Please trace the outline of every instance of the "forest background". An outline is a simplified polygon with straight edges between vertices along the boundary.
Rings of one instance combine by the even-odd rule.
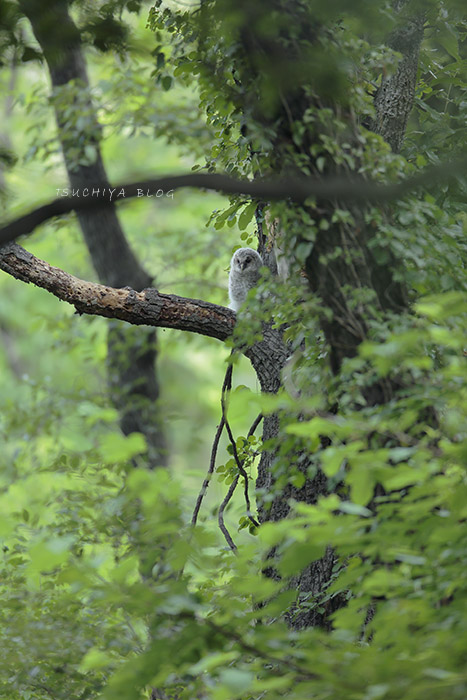
[[[466,21],[462,2],[329,2],[229,2],[82,2],[0,2],[1,165],[2,243],[17,236],[32,256],[12,244],[1,251],[0,333],[2,340],[0,535],[2,546],[0,689],[9,700],[184,698],[463,698],[466,692],[465,592],[466,442],[465,336],[466,316]],[[266,264],[262,283],[237,321],[227,307],[228,264],[234,248],[259,245]],[[97,211],[61,196],[73,187],[150,181],[152,197],[129,197]],[[69,213],[32,226],[22,216],[57,196]],[[194,181],[191,189],[155,178],[188,174],[226,173],[236,181]],[[194,527],[193,511],[212,458],[217,429],[216,465]],[[277,277],[274,246],[287,262],[287,279]],[[233,346],[233,390],[223,380]],[[133,295],[154,286],[163,296]]]

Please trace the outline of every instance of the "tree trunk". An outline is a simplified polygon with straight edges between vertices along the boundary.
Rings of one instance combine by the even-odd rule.
[[[374,103],[376,115],[370,124],[370,129],[381,135],[395,153],[400,153],[410,112],[412,108],[415,89],[420,47],[423,36],[425,17],[423,11],[407,19],[405,26],[400,26],[392,33],[387,42],[389,47],[402,54],[402,58],[394,74],[382,77],[381,83],[374,97]],[[405,1],[398,5],[407,5]]]
[[[365,208],[354,205],[350,210],[354,221],[350,223],[336,223],[333,216],[336,209],[350,209],[337,200],[332,204],[317,200],[316,207],[320,218],[328,220],[328,226],[318,231],[313,247],[306,261],[305,270],[312,294],[321,300],[324,311],[320,321],[329,349],[331,370],[338,377],[344,360],[356,356],[360,344],[367,338],[369,322],[373,315],[388,313],[399,314],[408,310],[406,290],[397,277],[398,262],[387,248],[378,250],[374,229],[365,220]],[[423,36],[423,19],[420,15],[391,35],[391,46],[403,54],[395,75],[384,80],[375,97],[376,118],[372,126],[375,131],[382,134],[394,150],[400,149],[413,100],[420,44]],[[312,464],[305,448],[287,456],[288,469],[298,469],[305,477],[305,484],[299,489],[289,483],[277,493],[275,476],[281,468],[274,451],[262,456],[257,481],[260,520],[280,520],[290,513],[289,499],[314,504],[327,490],[327,481],[323,473]],[[297,606],[287,616],[290,625],[296,630],[311,625],[329,626],[329,614],[345,603],[344,596],[338,595],[327,602],[324,612],[317,613],[318,605],[301,605],[301,601],[319,600],[330,581],[337,562],[330,546],[323,557],[309,566],[290,583],[297,588]],[[382,380],[364,388],[364,395],[368,405],[382,404],[391,399],[397,384],[393,381]],[[277,129],[275,152],[278,169],[283,168],[280,153],[286,154],[291,140],[287,119],[283,117],[285,127]],[[297,110],[290,116],[300,121],[300,111],[310,106],[297,94],[281,94],[283,103]],[[279,416],[270,416],[264,427],[264,438],[280,441],[281,427]],[[358,303],[352,295],[364,291]],[[274,576],[273,559],[267,573]],[[267,495],[267,509],[260,501]],[[368,304],[368,290],[374,294]],[[316,338],[311,337],[306,342],[313,344]],[[312,217],[316,211],[307,210]]]
[[[100,188],[109,186],[99,147],[100,129],[89,94],[89,82],[80,44],[80,35],[69,14],[66,1],[57,0],[46,7],[38,0],[21,0],[21,8],[29,20],[47,62],[55,94],[54,105],[60,139],[71,188],[81,189],[99,183]],[[159,384],[156,371],[157,345],[156,329],[143,328],[133,329],[114,320],[108,327],[108,381],[111,399],[119,411],[122,431],[126,434],[136,431],[144,434],[148,445],[148,465],[152,468],[166,465],[168,460],[167,447],[161,416],[158,408]],[[114,207],[108,206],[94,211],[80,211],[77,215],[94,267],[101,282],[113,287],[129,286],[138,291],[150,286],[152,281],[135,256],[126,239]],[[85,133],[74,128],[70,131],[69,122],[63,110],[70,102],[60,100],[64,85],[73,88],[73,84],[83,91],[84,98],[80,97],[78,109],[90,116],[90,125]],[[95,160],[85,165],[75,162],[86,157],[85,147],[90,144],[95,148]],[[81,152],[78,158],[71,155],[71,149],[76,147],[78,142]],[[58,24],[60,32],[55,31]]]

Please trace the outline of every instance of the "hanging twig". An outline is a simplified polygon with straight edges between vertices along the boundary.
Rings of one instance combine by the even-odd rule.
[[[209,468],[203,483],[199,494],[196,503],[193,513],[191,522],[192,526],[196,525],[199,512],[214,470],[218,447],[220,439],[225,423],[223,415],[222,418],[218,426],[212,447]]]
[[[216,432],[212,447],[209,468],[197,499],[192,518],[191,525],[195,526],[202,503],[215,468],[215,464],[219,442],[225,423],[224,396],[225,392],[231,388],[232,370],[232,364],[229,364],[225,375],[221,393],[222,416]]]
[[[258,426],[262,420],[263,419],[263,415],[261,412],[256,418],[251,427],[247,435],[247,439],[252,436],[255,432]]]
[[[227,431],[232,447],[233,454],[238,470],[243,478],[244,480],[244,495],[247,508],[247,516],[254,526],[259,527],[259,523],[251,514],[251,507],[248,490],[248,476],[238,455],[238,454],[234,437],[227,419],[225,417],[225,424]]]
[[[239,475],[236,476],[230,488],[219,509],[218,518],[219,526],[225,537],[229,545],[234,551],[236,551],[236,547],[232,540],[232,539],[225,526],[223,516],[225,509],[232,497],[239,480]],[[264,415],[259,414],[253,423],[248,433],[248,438],[252,436],[256,430]],[[255,526],[259,526],[259,523],[254,522]],[[235,549],[233,549],[231,545],[233,544]],[[250,520],[254,520],[251,517]]]
[[[227,505],[231,499],[239,480],[239,475],[237,474],[234,479],[226,495],[219,508],[218,515],[218,521],[219,527],[223,534],[229,546],[233,552],[237,552],[237,548],[230,535],[225,525],[224,520],[224,512]]]
[[[214,471],[218,448],[220,440],[224,427],[226,427],[231,444],[235,461],[240,475],[244,478],[245,488],[245,499],[247,507],[248,517],[253,524],[258,527],[260,525],[251,514],[251,509],[248,491],[248,476],[238,455],[236,448],[235,440],[226,416],[227,411],[226,402],[226,395],[231,390],[233,366],[230,362],[226,372],[221,392],[221,403],[222,413],[221,420],[218,426],[212,447],[208,471],[203,483],[194,508],[191,523],[193,527],[196,525],[200,509],[205,495]],[[239,476],[237,474],[230,488],[219,509],[218,518],[219,526],[232,550],[236,552],[236,547],[232,539],[225,526],[223,516],[225,509],[231,499],[239,480]],[[261,421],[263,416],[259,413],[249,430],[247,438],[253,435]]]
[[[238,469],[244,480],[244,493],[247,510],[247,516],[256,527],[259,527],[259,524],[251,514],[251,507],[248,490],[248,476],[243,466],[243,462],[239,458],[234,437],[227,417],[226,404],[225,397],[227,392],[231,390],[232,380],[232,372],[233,366],[230,364],[225,377],[221,399],[222,414],[227,432],[232,448],[233,455]]]

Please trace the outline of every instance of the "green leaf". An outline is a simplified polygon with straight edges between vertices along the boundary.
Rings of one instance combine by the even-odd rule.
[[[368,591],[371,595],[378,596],[393,596],[400,595],[405,588],[403,576],[396,572],[383,569],[378,569],[368,576],[366,578],[362,584],[363,590]]]
[[[348,514],[361,516],[364,517],[372,517],[372,512],[368,509],[363,506],[356,503],[353,503],[349,501],[343,501],[339,506],[340,511]]]
[[[231,668],[223,670],[220,674],[220,680],[229,690],[232,694],[237,695],[244,693],[250,688],[254,678],[254,674],[252,672]]]
[[[29,549],[30,562],[29,567],[32,571],[37,571],[43,573],[51,571],[62,564],[68,559],[71,548],[76,539],[75,535],[67,535],[65,536],[56,536],[52,538],[42,538],[36,541]]]
[[[311,542],[301,543],[297,542],[287,548],[282,554],[278,565],[281,573],[285,576],[293,575],[302,571],[308,564],[321,558],[325,554],[326,545],[322,543],[315,543]]]
[[[190,672],[197,675],[206,672],[211,671],[220,666],[227,666],[238,657],[238,653],[234,651],[214,653],[207,656],[190,668]]]
[[[147,451],[147,447],[145,437],[140,433],[132,433],[128,436],[125,436],[120,433],[111,433],[101,437],[98,449],[101,458],[105,464],[111,464],[117,462],[125,462],[139,455],[143,454]]]
[[[346,478],[346,482],[350,487],[351,500],[357,505],[364,506],[372,500],[374,492],[374,488],[376,483],[376,476],[362,465],[353,466]]]
[[[322,452],[321,460],[324,473],[329,477],[335,476],[346,458],[347,452],[345,447],[329,447]]]
[[[95,647],[94,647],[86,653],[81,662],[79,667],[81,672],[85,673],[92,670],[99,670],[108,668],[112,663],[113,660],[111,654],[103,651]]]
[[[169,91],[172,86],[172,84],[173,80],[171,76],[163,76],[161,80],[161,84],[163,88],[164,91]]]
[[[241,230],[245,230],[251,221],[254,217],[257,206],[256,202],[252,202],[246,206],[243,211],[238,218],[238,228]]]

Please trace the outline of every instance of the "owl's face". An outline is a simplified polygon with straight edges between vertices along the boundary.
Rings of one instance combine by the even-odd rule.
[[[233,257],[232,264],[237,271],[241,272],[253,270],[257,270],[261,267],[262,263],[261,259],[258,253],[252,249],[248,248],[240,248],[235,253]]]

